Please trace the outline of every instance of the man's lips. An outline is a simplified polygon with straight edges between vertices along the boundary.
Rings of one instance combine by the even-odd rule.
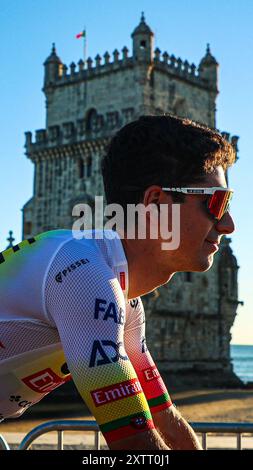
[[[211,246],[214,251],[218,251],[219,249],[219,244],[220,244],[219,240],[215,240],[205,239],[205,240],[210,246],[211,249]]]
[[[212,244],[214,244],[218,246],[220,244],[219,240],[213,240],[207,239],[205,240]]]

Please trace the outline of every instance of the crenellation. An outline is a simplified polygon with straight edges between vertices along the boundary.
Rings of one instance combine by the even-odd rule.
[[[224,136],[222,137],[228,141],[230,140],[230,134],[227,132],[223,131],[222,133],[221,131],[221,135]]]
[[[48,129],[47,136],[48,134],[48,141],[55,144],[56,142],[58,143],[60,135],[60,126],[56,125],[52,126],[51,125]]]
[[[86,117],[86,118],[79,119],[75,122],[66,122],[61,125],[55,125],[51,126],[47,129],[40,129],[35,131],[35,142],[33,142],[33,137],[31,132],[25,132],[26,137],[25,146],[28,152],[32,152],[39,148],[57,147],[59,144],[70,141],[77,143],[95,135],[102,131],[109,131],[120,127],[133,119],[135,115],[135,107],[129,107],[116,111],[111,111],[104,114],[98,114],[95,109],[90,110]],[[230,136],[230,134],[226,132],[220,132],[234,147],[237,153],[238,149],[238,136]],[[174,84],[170,84],[170,95],[172,102],[175,98],[175,88]],[[162,114],[162,108],[156,107],[156,114]]]
[[[120,54],[118,50],[116,48],[113,52],[113,59],[114,63],[118,63]]]
[[[183,62],[181,58],[178,58],[175,63],[176,69],[177,69],[177,73],[180,75],[183,69]]]
[[[62,71],[62,73],[61,80],[65,80],[67,78],[67,74],[68,68],[66,64],[63,64]]]
[[[101,61],[102,59],[100,55],[98,53],[95,58],[95,64],[96,64],[95,66],[99,68],[101,65]]]
[[[28,131],[26,132],[25,133],[25,145],[26,151],[28,151],[29,153],[32,143],[32,132]]]
[[[238,144],[239,136],[235,135],[231,137],[231,143],[235,150],[237,158],[238,158]]]
[[[81,58],[78,63],[79,68],[79,72],[81,75],[84,69],[85,64],[83,60]]]
[[[91,57],[88,57],[87,60],[87,64],[88,70],[89,72],[92,68],[92,65],[93,61]],[[98,66],[97,62],[96,65]]]
[[[195,78],[196,74],[196,66],[193,62],[190,66],[190,75],[194,76]]]
[[[154,52],[155,53],[154,57],[154,61],[156,62],[160,62],[161,50],[157,47]]]
[[[70,67],[70,74],[71,78],[75,77],[75,74],[76,64],[73,62],[72,61],[69,67]]]
[[[175,56],[174,55],[173,53],[170,57],[170,64],[169,64],[172,69],[173,69],[177,66],[176,63],[177,65],[177,60]]]
[[[190,74],[189,67],[190,65],[188,61],[186,59],[183,63],[183,73],[184,75],[188,75]]]
[[[108,51],[106,51],[104,55],[104,64],[106,65],[110,63],[110,55]]]
[[[122,58],[122,62],[123,64],[126,60],[127,62],[128,57],[128,53],[129,51],[127,47],[125,45],[122,49],[122,55],[123,53]]]
[[[44,145],[47,141],[47,134],[45,129],[38,129],[40,130],[36,130],[36,143],[38,144],[42,144]]]
[[[168,62],[170,58],[169,54],[165,51],[162,55],[164,64],[167,65],[168,65]]]

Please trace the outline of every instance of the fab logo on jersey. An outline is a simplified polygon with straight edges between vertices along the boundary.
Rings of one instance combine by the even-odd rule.
[[[96,298],[95,303],[94,319],[100,319],[105,320],[112,319],[115,323],[123,325],[124,323],[124,319],[125,317],[123,308],[119,307],[119,309],[118,310],[114,302],[107,302],[106,300],[102,299]]]
[[[128,356],[120,354],[120,348],[123,348],[123,352],[125,352],[124,347],[122,342],[116,343],[112,341],[108,340],[104,340],[100,341],[96,339],[93,343],[91,355],[89,365],[89,367],[101,366],[106,364],[115,363],[119,361],[119,359],[124,360],[129,360]]]

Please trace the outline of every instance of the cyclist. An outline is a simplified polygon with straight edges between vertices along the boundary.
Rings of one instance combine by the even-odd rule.
[[[172,403],[168,391],[148,350],[145,339],[145,316],[141,296],[168,282],[177,271],[206,271],[212,266],[214,253],[218,251],[222,235],[233,233],[234,223],[228,210],[233,191],[227,188],[225,171],[235,160],[233,147],[217,132],[194,122],[170,116],[144,116],[122,128],[112,140],[102,162],[102,169],[107,203],[121,205],[126,216],[128,204],[140,204],[146,209],[150,204],[157,208],[159,228],[163,222],[162,211],[165,206],[171,222],[174,203],[180,205],[180,241],[175,249],[162,249],[163,240],[159,230],[156,239],[150,236],[153,220],[149,211],[145,211],[145,222],[150,222],[147,237],[128,238],[126,230],[127,216],[122,226],[117,226],[117,230],[85,230],[81,236],[74,230],[54,230],[39,234],[5,251],[0,254],[0,419],[19,416],[29,407],[66,381],[72,378],[79,392],[97,421],[110,449],[202,449],[193,430]]]

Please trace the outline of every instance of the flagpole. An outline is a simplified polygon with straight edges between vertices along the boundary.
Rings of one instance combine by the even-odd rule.
[[[83,39],[83,56],[84,66],[85,68],[86,58],[86,28],[84,28],[82,32],[75,35],[76,39],[84,38]]]
[[[83,39],[84,41],[83,46],[84,62],[84,69],[86,65],[86,27],[84,27],[84,34]]]

